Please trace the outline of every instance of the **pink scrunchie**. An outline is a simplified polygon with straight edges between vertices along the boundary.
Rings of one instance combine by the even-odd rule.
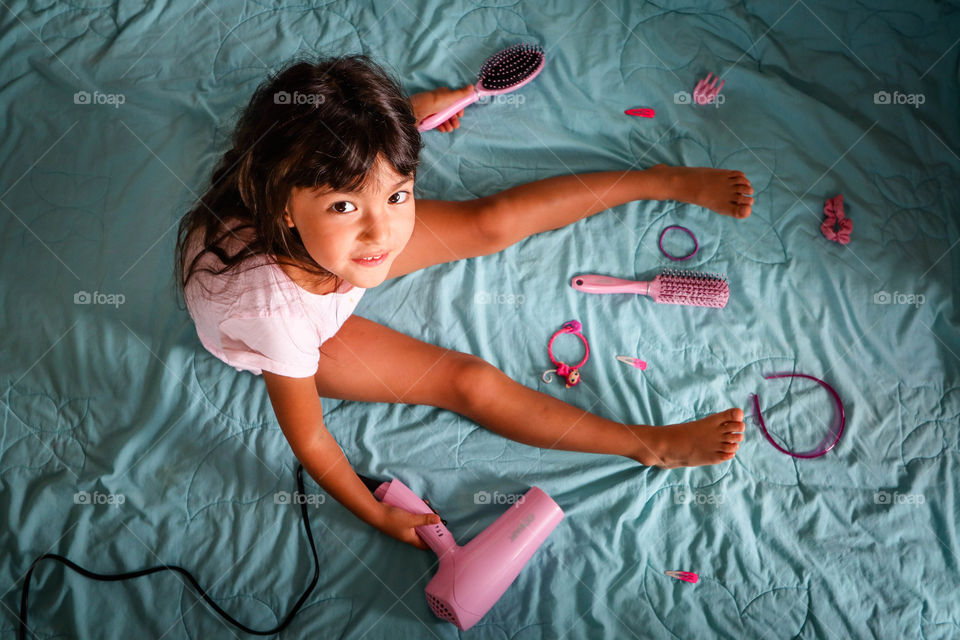
[[[844,245],[849,244],[853,225],[852,220],[845,217],[842,194],[838,194],[834,198],[827,200],[824,206],[824,213],[826,217],[821,226],[821,231],[827,239]]]

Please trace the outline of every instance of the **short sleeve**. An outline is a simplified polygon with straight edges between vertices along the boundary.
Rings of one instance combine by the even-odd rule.
[[[227,363],[240,370],[246,370],[258,375],[264,370],[290,377],[306,377],[314,375],[318,369],[320,340],[317,330],[307,318],[298,316],[274,316],[263,317],[230,317],[220,323],[221,342]]]

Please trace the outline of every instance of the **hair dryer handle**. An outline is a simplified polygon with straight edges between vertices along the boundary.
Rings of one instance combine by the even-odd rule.
[[[386,504],[417,514],[434,514],[433,510],[418,496],[398,479],[393,479],[392,481],[382,483],[374,492],[374,496]],[[441,523],[434,525],[427,525],[416,527],[415,531],[439,557],[456,546],[456,541],[446,526]]]

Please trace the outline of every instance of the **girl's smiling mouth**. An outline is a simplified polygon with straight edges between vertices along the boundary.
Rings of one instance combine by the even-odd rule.
[[[356,263],[367,266],[373,266],[378,265],[385,261],[386,257],[390,254],[389,250],[382,253],[372,256],[373,259],[361,258],[355,258],[351,260]]]

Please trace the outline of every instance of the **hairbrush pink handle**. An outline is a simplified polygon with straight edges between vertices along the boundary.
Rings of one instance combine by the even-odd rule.
[[[424,131],[431,130],[450,119],[454,115],[467,106],[477,101],[484,95],[491,95],[494,93],[475,87],[473,92],[457,101],[445,109],[434,113],[423,119],[418,125],[418,131]]]
[[[575,290],[587,293],[609,294],[614,293],[628,293],[644,295],[651,295],[651,282],[644,282],[592,274],[576,275],[571,281],[571,285]]]

